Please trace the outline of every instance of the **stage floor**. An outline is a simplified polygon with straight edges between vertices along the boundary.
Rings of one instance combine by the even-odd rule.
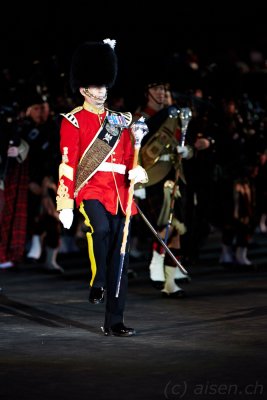
[[[267,399],[267,382],[266,378],[267,362],[266,354],[267,310],[267,236],[258,235],[249,253],[257,266],[245,270],[225,269],[218,264],[219,245],[215,234],[203,248],[199,261],[189,268],[191,282],[180,284],[187,293],[184,299],[164,299],[159,292],[152,287],[149,278],[147,261],[131,262],[131,268],[137,273],[129,282],[128,300],[125,315],[125,325],[136,328],[137,336],[128,338],[104,337],[101,331],[105,304],[93,305],[88,302],[89,273],[87,267],[87,261],[82,254],[64,255],[60,256],[61,265],[65,268],[65,275],[55,275],[46,273],[39,264],[23,264],[15,269],[0,270],[0,285],[2,289],[0,297],[0,391],[2,400],[65,400],[74,399],[81,400],[94,398],[98,400],[217,399]]]

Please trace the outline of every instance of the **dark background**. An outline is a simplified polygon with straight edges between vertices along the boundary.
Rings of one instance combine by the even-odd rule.
[[[68,74],[72,52],[79,43],[88,40],[100,40],[107,38],[117,39],[116,51],[119,62],[119,68],[116,86],[125,90],[134,90],[138,84],[143,71],[149,61],[159,57],[166,60],[172,59],[174,54],[179,57],[189,48],[198,54],[200,64],[206,65],[234,53],[243,60],[247,60],[251,50],[256,49],[265,55],[267,50],[267,5],[259,5],[253,1],[242,7],[233,2],[208,4],[204,2],[182,4],[177,1],[150,3],[125,2],[121,4],[114,2],[105,3],[84,1],[76,1],[70,5],[62,1],[24,2],[18,4],[8,3],[5,11],[2,15],[0,27],[1,69],[8,67],[18,76],[31,75],[34,61],[38,60],[45,68],[53,68]]]
[[[234,1],[209,4],[199,2],[195,4],[184,5],[177,1],[160,2],[159,5],[146,3],[142,4],[127,1],[123,7],[115,2],[106,3],[83,1],[77,1],[69,5],[64,1],[56,1],[37,2],[5,3],[6,10],[2,15],[0,23],[2,63],[6,60],[19,61],[19,58],[36,57],[55,52],[66,58],[69,51],[81,41],[99,39],[106,37],[113,37],[118,40],[118,50],[123,55],[134,55],[138,52],[145,53],[156,50],[161,51],[166,51],[187,46],[193,46],[206,53],[212,51],[215,45],[218,51],[235,45],[242,51],[249,46],[267,47],[266,29],[267,5],[259,5],[251,1],[248,5],[237,6]]]

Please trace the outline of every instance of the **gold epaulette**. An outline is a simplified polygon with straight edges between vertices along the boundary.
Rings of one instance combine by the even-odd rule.
[[[69,112],[72,114],[74,114],[82,110],[83,110],[83,106],[77,106],[79,107],[75,107],[72,111]]]
[[[63,113],[59,114],[62,115],[64,117],[71,123],[76,127],[79,128],[78,120],[77,119],[74,115],[76,113],[82,110],[83,110],[83,106],[78,106],[68,113]]]

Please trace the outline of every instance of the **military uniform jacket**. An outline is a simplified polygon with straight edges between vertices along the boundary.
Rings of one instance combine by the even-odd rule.
[[[83,200],[95,199],[100,201],[108,212],[115,215],[120,207],[125,215],[126,212],[129,188],[128,172],[132,167],[134,155],[134,149],[129,128],[123,128],[119,139],[108,157],[105,161],[111,165],[111,170],[107,171],[96,171],[80,190],[75,191],[77,168],[81,158],[90,144],[94,139],[109,111],[105,109],[102,114],[96,114],[87,110],[83,107],[79,107],[68,114],[69,118],[63,118],[60,129],[60,147],[62,155],[62,162],[60,166],[59,181],[57,195],[57,210],[68,208],[74,208],[74,203],[78,207]],[[113,165],[118,164],[125,166],[125,173],[114,172]],[[136,214],[137,210],[133,203],[132,208],[132,214]]]

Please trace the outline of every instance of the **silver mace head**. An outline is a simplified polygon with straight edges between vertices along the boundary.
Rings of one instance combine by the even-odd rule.
[[[140,117],[136,122],[131,125],[131,130],[135,140],[135,147],[138,148],[136,147],[140,148],[141,146],[141,142],[143,138],[149,131],[148,127],[145,122],[145,118],[144,117]]]
[[[180,145],[183,146],[184,146],[186,133],[188,125],[192,117],[192,112],[190,108],[189,107],[185,107],[180,109],[180,115],[181,125],[182,136],[180,141]]]

